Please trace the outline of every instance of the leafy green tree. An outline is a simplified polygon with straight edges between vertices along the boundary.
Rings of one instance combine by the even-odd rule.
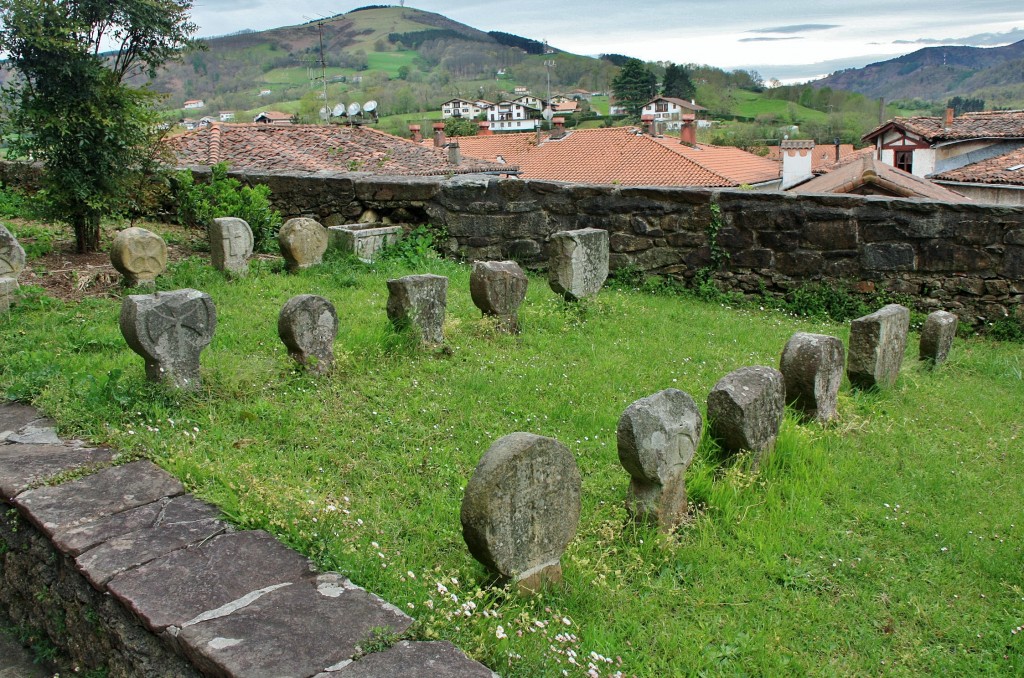
[[[696,88],[689,76],[688,69],[670,62],[666,68],[662,86],[662,96],[684,99],[690,99],[694,97],[696,92]]]
[[[614,95],[619,104],[625,107],[630,115],[638,116],[644,104],[654,97],[657,90],[657,80],[655,75],[648,70],[644,63],[637,59],[628,59],[624,64],[618,75],[612,81],[611,88]]]
[[[455,117],[451,117],[445,120],[445,133],[447,137],[466,136],[473,136],[477,134],[479,127],[476,121],[468,118]]]
[[[74,226],[79,252],[94,251],[99,248],[99,223],[101,216],[126,210],[138,189],[137,176],[153,162],[158,131],[153,91],[125,84],[133,75],[154,75],[157,68],[188,45],[196,26],[187,20],[192,0],[0,0],[0,49],[8,53],[8,64],[16,73],[0,94],[0,133],[10,140],[8,155],[44,162],[44,187],[51,216]]]

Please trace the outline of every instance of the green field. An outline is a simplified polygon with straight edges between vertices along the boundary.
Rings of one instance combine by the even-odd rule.
[[[775,116],[778,120],[795,124],[806,122],[824,123],[829,118],[827,114],[798,104],[785,101],[767,98],[758,93],[746,90],[736,89],[732,93],[736,100],[736,105],[731,111],[733,115],[752,118],[765,115]]]
[[[328,569],[340,571],[418,618],[411,637],[449,639],[504,676],[585,676],[591,662],[600,676],[758,675],[1021,675],[1024,671],[1024,546],[1024,357],[1019,346],[978,339],[958,340],[949,363],[934,372],[916,360],[914,335],[898,383],[882,393],[841,390],[838,422],[825,428],[786,417],[775,451],[757,474],[745,460],[724,461],[706,436],[686,477],[692,514],[670,537],[629,522],[623,505],[628,479],[616,456],[616,422],[630,402],[670,386],[691,393],[701,407],[716,380],[742,365],[777,365],[782,347],[794,331],[826,332],[847,339],[848,327],[720,302],[611,286],[590,303],[567,305],[552,293],[542,277],[531,276],[519,337],[502,336],[473,306],[468,290],[469,268],[407,247],[403,258],[371,266],[333,255],[324,265],[288,276],[280,260],[256,261],[247,279],[227,280],[200,255],[175,263],[159,281],[159,289],[196,288],[211,294],[219,313],[215,338],[202,357],[203,389],[188,396],[145,383],[142,360],[128,349],[118,330],[119,298],[102,297],[71,304],[48,299],[32,287],[0,326],[0,394],[36,404],[56,419],[64,437],[80,436],[153,459],[244,528],[266,528]],[[516,430],[556,437],[571,449],[583,476],[583,519],[563,561],[566,583],[530,600],[486,587],[487,572],[468,555],[458,523],[462,490],[491,442]],[[336,305],[340,321],[334,374],[317,378],[298,372],[275,335],[281,304],[301,292],[324,295]],[[394,332],[385,317],[386,279],[427,271],[450,277],[445,351],[420,350],[410,336]],[[41,232],[32,223],[13,223],[30,248]],[[203,238],[173,233],[179,248]]]

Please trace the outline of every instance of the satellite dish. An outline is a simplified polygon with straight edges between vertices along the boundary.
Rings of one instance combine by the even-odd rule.
[[[378,104],[375,100],[371,100],[366,102],[363,106],[363,112],[371,113],[376,110]]]
[[[550,122],[554,116],[554,114],[550,107],[546,107],[542,112],[542,116],[546,121]]]
[[[344,103],[339,103],[334,106],[332,112],[332,116],[337,117],[342,117],[346,115],[346,107]]]
[[[359,114],[361,110],[361,106],[358,102],[354,102],[348,105],[347,114],[351,117]]]
[[[324,120],[328,120],[331,115],[331,109],[325,106],[319,110],[319,117]]]

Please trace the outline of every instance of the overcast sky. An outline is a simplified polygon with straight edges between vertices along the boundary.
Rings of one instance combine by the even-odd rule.
[[[647,0],[643,2],[612,2],[592,0],[409,0],[404,6],[435,12],[484,31],[498,30],[548,42],[555,47],[579,54],[619,53],[644,59],[706,64],[726,68],[755,68],[767,79],[807,79],[847,67],[857,67],[933,45],[947,44],[993,46],[1024,40],[1024,0],[789,0],[781,3],[752,0]],[[204,37],[247,29],[261,30],[339,14],[367,4],[399,4],[378,0],[343,2],[322,0],[197,0],[192,15]]]

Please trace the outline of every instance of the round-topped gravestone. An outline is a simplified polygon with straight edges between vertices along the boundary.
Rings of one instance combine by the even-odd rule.
[[[703,419],[692,396],[676,389],[667,389],[631,403],[621,417],[617,427],[617,443],[619,460],[631,477],[626,503],[627,509],[634,520],[655,523],[664,531],[669,532],[679,525],[686,513],[685,473],[692,461],[700,440]]]
[[[325,297],[309,294],[295,296],[288,300],[280,312],[278,322],[278,334],[288,350],[290,356],[310,371],[318,373],[327,373],[333,364],[333,348],[338,329],[338,317],[334,306]]]
[[[285,222],[279,231],[278,238],[281,251],[285,259],[289,271],[301,270],[322,263],[323,256],[328,246],[329,238],[327,229],[314,219],[308,218],[293,218]]]
[[[216,325],[216,311],[210,296],[193,288],[145,295],[130,295],[124,299],[119,321],[120,328],[130,348],[144,358],[147,378],[151,381],[165,382],[172,386],[183,389],[195,389],[200,385],[199,364],[200,352],[211,342]]]
[[[528,280],[518,263],[511,261],[478,261],[473,263],[470,285],[471,296],[474,303],[484,314],[498,318],[499,329],[511,333],[519,333],[517,310],[526,296]]]
[[[167,262],[167,245],[160,236],[146,229],[138,227],[131,227],[118,233],[111,246],[110,255],[112,265],[123,275],[128,286],[153,285],[157,276],[165,270]]]
[[[714,386],[707,399],[707,415],[709,422],[709,433],[726,453],[750,452],[754,455],[753,467],[758,468],[762,457],[773,448],[784,415],[785,399],[784,376],[777,370],[764,366],[752,366],[738,369],[721,378]]]
[[[208,227],[208,234],[211,252],[211,263],[216,269],[243,275],[248,272],[248,258],[252,255],[254,244],[254,239],[252,231],[248,223],[243,219],[232,217],[222,217],[212,219]]]
[[[572,453],[556,439],[517,431],[494,442],[478,464],[466,488],[461,510],[463,536],[473,556],[497,575],[502,583],[515,583],[522,592],[536,592],[546,583],[561,582],[561,555],[575,535],[581,511],[581,477]]]
[[[824,424],[835,417],[839,390],[842,380],[845,358],[845,351],[841,340],[833,336],[807,333],[796,333],[787,342],[780,360],[780,369],[784,378],[786,402],[792,405],[806,419],[812,419]]]
[[[0,278],[16,278],[26,266],[26,253],[16,238],[4,225],[0,224]]]

